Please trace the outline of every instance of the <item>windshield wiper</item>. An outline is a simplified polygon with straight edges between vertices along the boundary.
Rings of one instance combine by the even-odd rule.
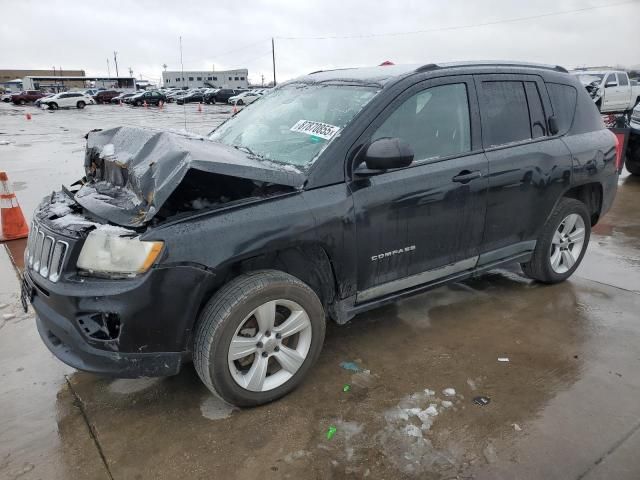
[[[261,158],[264,156],[257,154],[250,149],[249,147],[238,145],[237,145],[232,146],[236,149],[237,149],[256,157]]]

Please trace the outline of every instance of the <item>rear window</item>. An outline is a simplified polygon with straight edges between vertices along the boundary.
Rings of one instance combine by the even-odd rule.
[[[577,92],[575,88],[568,85],[553,83],[546,83],[547,88],[551,101],[554,115],[556,119],[560,135],[565,134],[570,128],[573,121],[576,106]]]

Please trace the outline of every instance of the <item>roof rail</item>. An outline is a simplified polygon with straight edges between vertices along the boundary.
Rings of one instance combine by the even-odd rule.
[[[568,70],[559,65],[552,65],[523,62],[495,61],[471,61],[467,62],[456,62],[436,64],[432,63],[423,65],[415,70],[415,72],[422,72],[434,70],[441,68],[451,68],[469,66],[493,66],[516,67],[528,67],[544,69],[558,71],[564,73],[568,73]]]
[[[434,70],[440,68],[437,64],[433,63],[429,63],[431,64],[426,64],[421,66],[414,71],[416,72],[422,72]]]

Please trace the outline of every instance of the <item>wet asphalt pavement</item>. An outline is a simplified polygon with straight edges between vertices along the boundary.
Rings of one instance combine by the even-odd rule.
[[[47,351],[36,332],[32,311],[25,315],[19,307],[18,278],[11,259],[21,269],[24,241],[8,242],[0,255],[0,479],[347,478],[640,479],[640,252],[640,181],[623,173],[614,207],[595,229],[584,262],[570,281],[554,286],[541,286],[522,277],[518,267],[494,271],[481,278],[449,286],[361,315],[344,327],[329,326],[323,354],[308,380],[296,392],[273,404],[250,410],[233,410],[212,398],[190,366],[177,376],[163,379],[113,380],[75,371],[59,362]],[[187,129],[203,135],[229,115],[229,106],[167,106],[164,110],[94,105],[84,110],[46,112],[1,104],[0,109],[0,170],[6,170],[28,218],[43,195],[82,176],[84,135],[88,130],[127,124],[183,129],[186,109]],[[479,395],[491,400],[483,407],[472,402]],[[328,427],[336,426],[336,435],[327,440]],[[353,371],[339,366],[344,361],[353,362]]]

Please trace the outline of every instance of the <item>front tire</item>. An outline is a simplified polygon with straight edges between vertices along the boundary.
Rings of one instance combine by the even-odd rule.
[[[585,204],[577,200],[569,198],[562,198],[554,209],[543,228],[530,261],[521,265],[524,272],[528,277],[543,283],[551,284],[563,281],[570,277],[580,264],[586,251],[590,236],[591,228],[590,216]]]
[[[58,110],[59,107],[57,103],[56,102],[52,102],[48,104],[49,108],[49,109],[54,110]]]
[[[77,102],[77,108],[80,109],[84,109],[86,105],[85,103],[86,102],[81,101]]]
[[[319,356],[325,336],[325,314],[321,303],[314,291],[300,280],[284,272],[273,270],[264,270],[241,275],[222,287],[203,308],[195,331],[193,357],[194,365],[198,375],[211,392],[226,402],[241,407],[252,407],[273,401],[293,391],[302,381]]]

